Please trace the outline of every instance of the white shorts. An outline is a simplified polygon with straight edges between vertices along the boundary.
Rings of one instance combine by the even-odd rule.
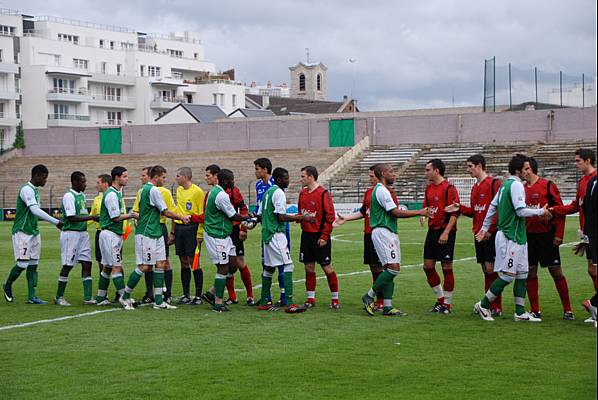
[[[154,265],[158,262],[166,260],[166,255],[164,241],[163,237],[157,238],[152,238],[139,234],[135,236],[135,245],[136,265]]]
[[[214,265],[224,265],[229,263],[229,256],[236,256],[236,248],[233,243],[231,237],[229,236],[223,239],[216,238],[209,236],[204,230],[204,243],[205,243],[209,258]]]
[[[91,248],[89,235],[87,231],[62,231],[60,235],[61,257],[62,265],[71,266],[78,262],[85,261],[91,262]]]
[[[494,265],[494,272],[501,272],[515,275],[519,273],[526,273],[529,271],[527,243],[522,245],[509,240],[502,231],[497,231],[495,241],[496,255]]]
[[[289,252],[287,239],[284,233],[276,232],[268,244],[264,243],[263,242],[264,265],[270,267],[276,267],[278,266],[292,264],[292,260]]]
[[[39,260],[41,251],[41,235],[29,235],[23,232],[16,232],[12,237],[14,256],[15,260]]]
[[[110,267],[118,267],[122,266],[122,236],[108,230],[102,230],[100,233],[99,241],[102,258],[102,265]]]
[[[401,260],[400,242],[397,234],[396,234],[385,228],[374,228],[372,232],[372,240],[377,254],[381,264],[383,266],[390,264],[400,264]]]

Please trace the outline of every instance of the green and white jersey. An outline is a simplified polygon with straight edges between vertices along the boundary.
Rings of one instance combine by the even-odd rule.
[[[214,238],[223,239],[231,235],[233,228],[230,218],[234,216],[236,212],[232,204],[228,195],[223,188],[217,185],[209,191],[205,206],[204,215],[205,219],[204,226],[205,233]]]
[[[101,205],[99,222],[101,230],[109,230],[118,235],[122,235],[123,231],[124,221],[114,222],[113,219],[118,217],[125,212],[122,200],[122,193],[111,186],[104,194]]]
[[[285,222],[280,222],[278,219],[277,214],[286,214],[286,196],[283,190],[276,185],[273,185],[264,193],[260,207],[258,211],[258,215],[261,215],[262,235],[262,242],[268,244],[271,240],[275,233],[281,233],[285,232]]]
[[[162,237],[162,229],[160,222],[161,212],[167,208],[159,189],[151,183],[147,183],[141,188],[139,199],[139,217],[136,229],[136,234],[140,234],[147,237],[156,239]]]
[[[397,223],[397,218],[389,212],[398,207],[393,198],[389,190],[382,184],[378,183],[374,188],[371,195],[370,204],[370,225],[372,229],[377,228],[385,228],[396,234],[398,232]]]
[[[522,245],[527,242],[525,218],[518,216],[516,210],[526,208],[525,191],[520,179],[514,176],[512,176],[504,182],[492,202],[497,209],[498,215],[497,229],[501,231],[509,240]]]
[[[33,214],[28,208],[35,205],[39,206],[40,202],[39,189],[29,182],[21,187],[17,198],[16,211],[16,216],[13,223],[12,230],[13,235],[18,232],[22,232],[29,235],[39,235],[38,222],[38,217]]]
[[[70,222],[67,217],[76,216],[81,216],[88,215],[84,193],[71,189],[63,196],[61,209],[63,217],[62,220],[63,224],[62,231],[87,231],[87,221],[77,222]]]

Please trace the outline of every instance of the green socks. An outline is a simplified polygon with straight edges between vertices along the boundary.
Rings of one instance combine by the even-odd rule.
[[[517,315],[522,315],[525,311],[525,306],[526,284],[526,279],[515,279],[513,290],[514,295],[515,299],[515,310]]]
[[[84,301],[88,301],[92,299],[92,278],[93,277],[89,276],[87,277],[83,277],[82,280],[83,287]]]
[[[272,273],[270,276],[266,276],[263,272],[262,274],[262,281],[261,296],[260,305],[264,306],[268,303],[268,299],[272,298],[271,297]]]
[[[215,278],[214,284],[215,292],[215,297],[218,298],[222,299],[224,295],[224,292],[226,284],[226,275],[216,273]]]
[[[143,272],[138,268],[135,268],[135,269],[132,274],[130,274],[123,296],[123,299],[128,299],[131,297],[131,293],[138,283],[143,276]],[[123,277],[123,281],[124,283],[124,279]],[[115,285],[116,287],[116,283],[115,281]]]
[[[58,286],[56,296],[55,298],[58,299],[64,296],[64,294],[68,281],[68,277],[64,276],[59,276],[58,281]]]
[[[161,305],[163,302],[163,297],[164,275],[164,270],[156,269],[153,274],[154,299],[156,305]]]
[[[285,293],[286,301],[287,305],[289,305],[293,304],[293,289],[292,272],[286,272],[286,270],[283,274],[283,277]]]
[[[490,309],[490,303],[498,296],[502,293],[504,289],[510,282],[504,280],[499,277],[499,278],[494,281],[485,296],[481,302],[481,306],[486,309]]]
[[[28,291],[28,299],[30,300],[36,297],[36,290],[35,290],[37,282],[37,265],[29,265],[27,268],[26,275],[27,279]]]
[[[25,269],[20,267],[16,264],[11,270],[8,277],[6,281],[6,285],[10,287],[15,280],[16,282],[16,280]]]

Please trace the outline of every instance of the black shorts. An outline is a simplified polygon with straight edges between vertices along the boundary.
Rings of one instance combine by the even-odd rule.
[[[169,237],[169,233],[165,223],[163,223],[161,224],[163,239],[164,239],[165,249],[165,255],[167,259],[169,256],[169,248],[168,243]]]
[[[450,232],[447,244],[442,245],[438,243],[439,238],[444,231],[444,229],[433,230],[429,228],[424,245],[424,253],[423,255],[424,259],[434,260],[442,262],[452,262],[454,253],[455,240],[456,236],[456,231]]]
[[[496,232],[488,239],[480,242],[474,239],[476,258],[477,263],[482,264],[489,262],[494,262],[496,253],[495,250],[495,242]]]
[[[381,263],[375,249],[372,239],[371,233],[367,234],[364,234],[364,241],[363,239],[364,247],[364,253],[363,260],[364,264],[369,265],[380,265]]]
[[[198,225],[196,224],[185,225],[181,224],[175,224],[175,245],[176,255],[181,256],[186,256],[190,257],[194,256],[197,245],[197,235]]]
[[[240,232],[240,225],[234,225],[233,228],[232,232],[230,236],[234,245],[236,249],[236,255],[239,256],[244,256],[244,242],[240,240],[239,236]]]
[[[99,263],[101,263],[102,258],[100,248],[99,242],[99,238],[101,230],[96,230],[95,239],[95,246],[94,250],[95,256],[95,260]]]
[[[300,253],[299,260],[304,264],[317,262],[322,266],[326,266],[331,264],[331,242],[329,239],[326,245],[322,247],[318,246],[318,241],[321,235],[319,232],[301,232]]]
[[[537,266],[539,263],[541,267],[552,267],[561,265],[559,247],[553,245],[553,239],[554,235],[550,232],[544,233],[527,233],[528,259],[529,266]]]

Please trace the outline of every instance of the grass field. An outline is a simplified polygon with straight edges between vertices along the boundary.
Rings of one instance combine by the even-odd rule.
[[[362,262],[361,222],[347,224],[333,233],[342,241],[333,241],[333,257],[340,283],[342,309],[336,313],[327,308],[329,291],[325,280],[318,280],[318,306],[301,315],[262,312],[244,305],[245,293],[239,292],[240,304],[224,315],[211,312],[208,306],[183,306],[171,312],[159,312],[146,307],[129,312],[120,310],[10,329],[1,329],[12,325],[93,312],[99,308],[81,305],[82,293],[79,270],[73,270],[66,294],[73,307],[26,305],[26,282],[24,273],[14,285],[15,303],[9,304],[0,299],[0,399],[74,399],[85,398],[112,399],[265,399],[457,399],[536,399],[594,399],[596,394],[596,330],[583,322],[586,316],[579,303],[594,291],[586,271],[586,260],[573,256],[566,244],[561,253],[577,320],[564,322],[558,297],[548,271],[540,271],[540,297],[545,321],[539,324],[514,323],[511,317],[514,307],[511,287],[504,295],[505,317],[489,324],[472,314],[472,306],[483,294],[483,281],[479,266],[475,264],[469,219],[460,219],[455,256],[456,284],[453,315],[436,315],[428,311],[435,302],[420,265],[425,230],[414,220],[400,220],[403,270],[396,283],[395,304],[410,315],[401,318],[367,317],[359,300],[372,281]],[[60,268],[58,230],[42,222],[42,256],[38,296],[51,302]],[[0,223],[0,278],[3,282],[13,264],[9,223]],[[255,285],[260,283],[258,227],[246,242],[247,257]],[[298,230],[294,226],[292,243],[296,269],[295,281],[305,278],[302,265],[297,262]],[[124,252],[126,273],[134,269],[133,240],[127,240]],[[568,219],[565,243],[575,242],[576,218]],[[213,281],[214,269],[203,255],[202,260],[208,284]],[[305,301],[304,281],[295,284],[296,301]],[[178,259],[175,264],[174,293],[180,292]],[[133,296],[141,298],[145,286],[142,281]],[[94,295],[97,288],[97,270],[94,265]],[[237,287],[242,287],[241,279],[237,277]]]

